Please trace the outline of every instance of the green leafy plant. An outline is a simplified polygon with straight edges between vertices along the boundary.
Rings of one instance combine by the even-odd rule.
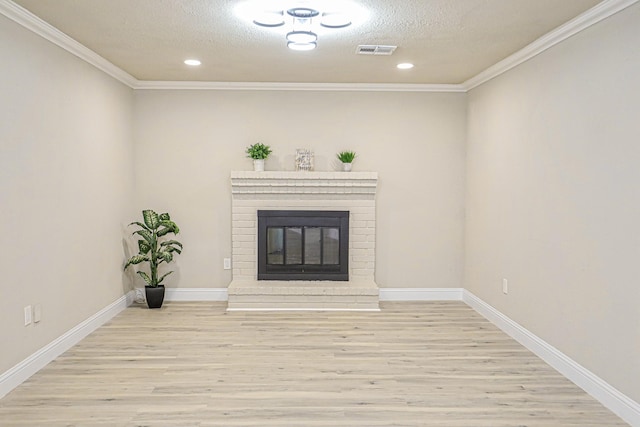
[[[352,163],[356,157],[356,153],[352,151],[342,151],[337,154],[337,158],[343,163]]]
[[[169,234],[179,234],[179,227],[172,221],[168,213],[157,214],[154,210],[142,210],[144,223],[138,222],[133,222],[128,225],[136,225],[141,228],[133,233],[142,237],[138,242],[139,253],[131,257],[124,266],[125,271],[131,265],[135,265],[145,262],[149,263],[150,271],[150,275],[143,271],[136,272],[144,279],[148,286],[152,287],[156,287],[160,285],[166,276],[172,273],[173,271],[167,273],[158,278],[158,266],[163,262],[168,263],[172,261],[174,253],[181,254],[183,245],[179,242],[175,240],[166,240],[161,238]]]
[[[257,143],[250,146],[246,149],[247,156],[255,160],[262,159],[266,159],[272,152],[271,148],[267,145],[261,143]]]

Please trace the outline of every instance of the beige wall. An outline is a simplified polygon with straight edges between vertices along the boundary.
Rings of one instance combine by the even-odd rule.
[[[636,5],[552,48],[543,54],[470,92],[468,137],[466,251],[465,287],[635,400],[640,402],[640,227],[640,139],[640,5]],[[502,294],[502,278],[508,278],[509,294]]]
[[[222,269],[223,258],[231,255],[230,170],[252,170],[252,161],[244,156],[245,147],[257,141],[269,144],[275,152],[266,162],[266,170],[293,170],[295,148],[309,148],[315,151],[316,170],[335,170],[334,155],[340,150],[351,149],[359,153],[353,170],[379,172],[376,278],[381,287],[462,287],[464,171],[464,143],[466,136],[466,95],[429,93],[259,91],[137,91],[135,105],[135,142],[137,197],[140,209],[147,207],[170,212],[181,227],[181,238],[186,248],[177,264],[177,274],[168,277],[168,285],[182,287],[226,287],[231,280],[231,273]]]
[[[2,227],[2,245],[0,259],[0,373],[5,371],[123,295],[121,267],[123,258],[122,225],[130,216],[132,201],[132,148],[131,137],[132,91],[84,62],[0,15],[0,123],[0,223]],[[23,306],[42,304],[42,322],[36,325],[24,327]]]

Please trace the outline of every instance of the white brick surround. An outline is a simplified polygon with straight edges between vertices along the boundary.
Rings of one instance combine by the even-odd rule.
[[[232,197],[232,236],[233,280],[229,287],[229,309],[378,309],[378,289],[374,279],[375,265],[376,208],[375,201],[377,182],[377,172],[260,172],[240,171],[231,173]],[[350,212],[349,261],[349,282],[257,281],[257,213],[258,209],[289,210],[345,210]]]

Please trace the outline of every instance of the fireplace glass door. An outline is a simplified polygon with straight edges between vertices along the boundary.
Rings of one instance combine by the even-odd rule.
[[[258,280],[348,280],[348,212],[342,211],[258,211]]]

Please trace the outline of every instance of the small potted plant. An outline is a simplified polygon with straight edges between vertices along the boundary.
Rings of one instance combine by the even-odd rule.
[[[142,210],[144,223],[138,222],[133,222],[129,225],[136,225],[141,228],[132,234],[138,234],[142,239],[138,240],[139,253],[131,257],[126,263],[124,268],[145,262],[149,262],[150,275],[143,271],[136,271],[146,282],[145,290],[147,303],[149,308],[160,308],[163,304],[165,289],[161,284],[165,277],[173,272],[169,271],[158,278],[158,268],[161,263],[168,263],[172,261],[174,252],[180,254],[182,250],[182,244],[175,240],[169,240],[163,237],[169,234],[179,234],[179,228],[171,219],[168,213],[157,214],[154,210]]]
[[[250,146],[246,149],[247,157],[253,159],[254,167],[254,171],[264,171],[264,162],[272,152],[271,148],[267,145],[261,143],[257,143]]]
[[[347,172],[351,171],[352,167],[352,163],[356,157],[356,153],[353,151],[342,151],[337,154],[337,157],[342,164],[343,170],[343,171]]]

